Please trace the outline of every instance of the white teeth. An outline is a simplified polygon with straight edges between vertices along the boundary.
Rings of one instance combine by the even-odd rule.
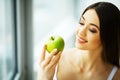
[[[87,42],[87,41],[79,37],[78,36],[78,40],[82,43]]]
[[[85,41],[86,40],[80,39],[81,41]]]
[[[84,38],[77,36],[78,42],[83,43],[87,42]]]
[[[86,41],[82,39],[78,39],[82,42],[86,42]]]

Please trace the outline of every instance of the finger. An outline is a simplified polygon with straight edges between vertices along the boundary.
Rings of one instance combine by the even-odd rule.
[[[46,68],[49,70],[50,69],[54,66],[56,66],[60,58],[61,52],[60,52],[55,56],[53,57],[49,64]]]
[[[44,62],[45,57],[46,47],[46,45],[44,44],[41,55],[40,56],[40,64],[43,60]]]
[[[51,60],[51,64],[49,65],[53,66],[53,65],[58,63],[59,59],[60,59],[61,51]]]
[[[47,66],[52,59],[55,55],[53,54],[55,54],[59,51],[56,49],[55,48],[52,52],[51,54],[50,52],[50,54],[45,60],[42,64],[42,68],[43,67]]]
[[[56,49],[54,49],[50,54],[55,56],[59,51]]]

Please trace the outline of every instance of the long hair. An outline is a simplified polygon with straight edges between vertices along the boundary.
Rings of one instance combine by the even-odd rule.
[[[91,5],[86,8],[82,15],[88,10],[90,9],[94,9],[96,12],[99,18],[100,24],[100,34],[101,42],[103,46],[103,49],[102,58],[104,61],[117,66],[119,67],[120,65],[120,59],[119,61],[120,57],[120,12],[118,8],[113,4],[109,2],[98,2],[96,3],[95,3]]]

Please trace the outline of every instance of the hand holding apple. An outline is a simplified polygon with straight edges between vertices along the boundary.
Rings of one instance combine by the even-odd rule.
[[[46,49],[49,53],[54,49],[58,49],[56,50],[61,51],[64,49],[65,42],[64,44],[64,40],[61,36],[55,35],[57,36],[49,36],[51,37],[47,40],[46,45],[47,46]]]

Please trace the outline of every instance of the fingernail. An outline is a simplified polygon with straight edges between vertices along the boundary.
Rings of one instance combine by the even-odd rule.
[[[61,51],[60,50],[58,54],[61,54],[63,52]]]
[[[55,51],[57,51],[57,48],[55,48]]]

